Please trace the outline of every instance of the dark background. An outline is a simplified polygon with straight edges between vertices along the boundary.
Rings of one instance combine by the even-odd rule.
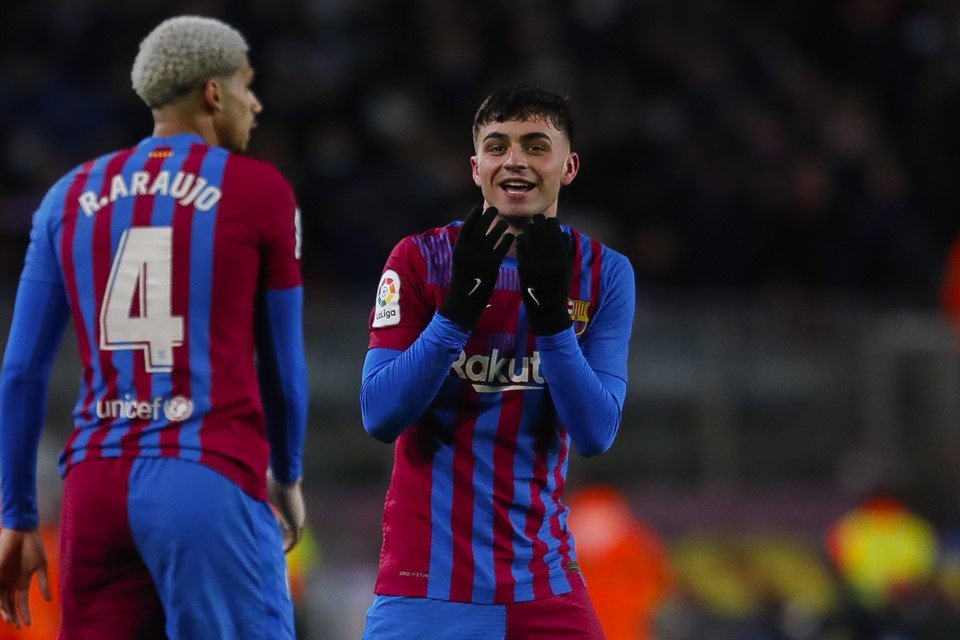
[[[370,593],[391,451],[363,434],[357,403],[367,317],[384,259],[400,237],[462,217],[480,198],[469,176],[472,113],[487,92],[506,82],[533,82],[570,97],[583,169],[560,199],[560,218],[628,255],[637,273],[638,313],[631,353],[631,381],[621,434],[611,453],[571,464],[571,488],[604,482],[624,490],[637,514],[659,530],[674,554],[681,588],[664,615],[661,638],[854,638],[842,625],[829,627],[842,603],[822,558],[825,527],[865,495],[879,488],[899,496],[936,528],[940,542],[932,620],[953,620],[959,599],[960,533],[960,380],[955,331],[939,302],[948,250],[960,226],[956,213],[960,184],[960,4],[898,0],[789,1],[669,0],[490,1],[276,0],[269,2],[63,1],[5,3],[0,28],[0,298],[9,314],[33,211],[48,187],[73,165],[150,135],[151,116],[130,88],[129,72],[139,42],[161,19],[184,12],[220,17],[246,34],[257,75],[254,86],[265,107],[248,153],[275,163],[293,183],[302,208],[312,409],[305,484],[318,548],[305,607],[315,637],[353,637]],[[805,566],[826,576],[811,591],[816,607],[771,586],[746,586],[742,607],[700,592],[704,565],[684,561],[692,543],[712,535],[720,554],[759,535],[805,550]],[[69,344],[55,375],[41,467],[50,475],[75,395],[76,364]],[[758,612],[770,594],[808,613],[807,633]],[[694,612],[715,622],[689,637],[669,621]],[[47,499],[54,502],[60,486],[48,477]]]

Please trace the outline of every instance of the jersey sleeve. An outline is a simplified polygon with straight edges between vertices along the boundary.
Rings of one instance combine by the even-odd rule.
[[[413,344],[431,321],[436,311],[436,305],[432,303],[426,288],[426,260],[415,242],[409,237],[398,243],[389,256],[377,288],[373,310],[370,315],[368,325],[370,332],[369,348],[385,348],[403,351]]]
[[[13,318],[0,373],[0,412],[5,417],[0,424],[0,494],[2,498],[2,526],[24,530],[35,529],[38,525],[36,476],[37,452],[45,415],[47,389],[51,368],[69,318],[69,309],[54,241],[53,222],[68,188],[72,173],[51,188],[33,217],[30,239],[14,306]]]
[[[268,165],[261,165],[263,169],[259,173],[260,188],[252,190],[255,213],[262,221],[263,261],[264,279],[267,289],[284,289],[301,286],[301,259],[302,243],[301,212],[297,205],[292,187],[280,173]]]
[[[56,184],[47,194],[33,217],[29,243],[20,279],[62,285],[63,281],[54,240],[55,235],[52,227],[57,209],[56,203],[62,202],[69,184],[66,178]]]
[[[580,453],[585,456],[596,455],[608,449],[612,444],[619,428],[626,391],[628,346],[633,322],[635,299],[633,270],[626,258],[612,252],[609,267],[604,269],[604,299],[583,342],[578,344],[572,328],[555,335],[537,337],[537,344],[541,354],[542,367],[558,416]]]
[[[302,451],[306,428],[308,401],[308,383],[302,322],[303,294],[300,262],[301,252],[300,214],[292,188],[287,180],[271,165],[249,160],[248,203],[251,208],[251,219],[260,221],[261,280],[264,288],[258,297],[256,338],[258,377],[266,422],[267,436],[270,446],[270,467],[276,479],[282,483],[294,482],[302,475]]]
[[[38,446],[45,418],[46,396],[51,368],[69,318],[69,308],[63,284],[43,282],[22,278],[18,289],[12,322],[0,373],[0,411],[5,418],[0,423],[0,494],[2,498],[2,526],[22,530],[36,529],[38,525],[36,474]]]

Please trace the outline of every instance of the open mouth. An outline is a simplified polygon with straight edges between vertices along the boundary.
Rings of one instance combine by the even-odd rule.
[[[506,192],[508,196],[515,197],[521,197],[525,195],[530,191],[535,188],[535,184],[524,180],[510,179],[499,183],[500,188]]]

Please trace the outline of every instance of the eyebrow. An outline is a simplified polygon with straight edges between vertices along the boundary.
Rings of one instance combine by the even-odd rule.
[[[519,139],[521,142],[525,142],[533,140],[544,140],[548,142],[553,142],[549,135],[541,132],[532,132],[520,136]],[[486,135],[481,142],[485,142],[490,139],[505,139],[509,137],[507,134],[495,131]]]

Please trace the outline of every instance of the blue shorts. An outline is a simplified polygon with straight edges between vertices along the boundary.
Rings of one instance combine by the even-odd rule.
[[[61,523],[60,582],[63,617],[60,640],[169,638],[173,640],[215,639],[294,639],[293,605],[290,597],[280,527],[268,503],[253,499],[222,475],[198,463],[172,458],[111,459],[86,459],[71,470],[65,480]]]
[[[545,599],[499,605],[493,604],[475,604],[399,596],[377,596],[367,614],[363,640],[604,640],[604,635],[586,589],[580,589],[569,593]]]

